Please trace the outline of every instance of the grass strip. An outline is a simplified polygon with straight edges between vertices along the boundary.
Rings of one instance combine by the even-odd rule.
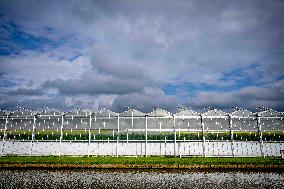
[[[0,164],[77,164],[81,165],[110,164],[120,164],[131,165],[135,164],[144,165],[284,165],[284,160],[280,158],[266,157],[267,158],[257,157],[240,157],[236,158],[224,157],[210,157],[206,158],[202,157],[190,157],[186,158],[170,157],[109,157],[111,156],[90,157],[82,156],[84,157],[61,156],[62,157],[54,156],[30,156],[32,157],[24,156],[5,156],[0,158]]]

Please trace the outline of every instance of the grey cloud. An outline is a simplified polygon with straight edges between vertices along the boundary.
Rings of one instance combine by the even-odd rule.
[[[220,1],[215,2],[207,1],[156,1],[152,2],[136,1],[88,1],[80,2],[72,1],[66,6],[59,2],[48,3],[44,2],[40,3],[33,2],[36,12],[29,11],[29,6],[11,1],[6,6],[18,13],[20,18],[28,15],[31,20],[35,18],[42,19],[41,22],[36,20],[35,24],[46,23],[56,28],[65,28],[64,32],[78,33],[84,37],[93,38],[100,43],[108,43],[117,50],[117,54],[126,52],[125,56],[131,57],[137,54],[144,54],[144,56],[136,56],[135,61],[142,64],[147,68],[151,76],[161,81],[181,83],[185,82],[218,84],[222,77],[223,73],[240,67],[246,67],[263,55],[271,52],[263,51],[263,49],[279,46],[279,41],[283,41],[283,27],[276,27],[283,25],[282,12],[284,5],[280,0],[272,3],[268,1],[240,1],[236,2]],[[200,72],[207,76],[200,79],[196,77],[181,77],[177,80],[177,75],[195,75]],[[45,14],[49,14],[49,10],[54,10],[54,16],[47,19]],[[108,72],[108,65],[97,68]],[[230,29],[224,31],[224,25]],[[168,67],[168,69],[158,69],[162,67]],[[156,66],[152,69],[153,61]],[[149,61],[145,56],[151,57]],[[115,55],[114,59],[119,58]]]
[[[126,61],[120,60],[114,60],[114,58],[111,52],[105,48],[96,46],[92,49],[91,56],[91,63],[93,67],[93,69],[97,70],[99,73],[103,73],[115,76],[120,78],[131,79],[136,78],[140,79],[144,77],[146,77],[143,72],[142,68],[138,65],[132,64]]]
[[[199,109],[208,106],[216,107],[222,109],[226,109],[232,106],[237,106],[246,108],[252,110],[254,110],[260,106],[266,106],[264,107],[274,108],[283,111],[284,103],[284,80],[280,80],[272,84],[271,86],[261,87],[252,86],[243,88],[241,90],[230,92],[200,92],[187,103],[192,106]]]
[[[62,79],[48,80],[41,86],[47,88],[57,88],[61,94],[66,95],[89,94],[87,95],[110,94],[124,94],[136,92],[143,92],[144,88],[148,86],[153,86],[156,84],[152,80],[145,75],[140,67],[136,65],[128,63],[127,61],[121,61],[114,60],[111,52],[103,48],[99,47],[95,47],[91,53],[92,58],[91,59],[92,68],[84,73],[83,73],[81,77],[77,79],[73,79],[63,80]]]
[[[44,93],[43,89],[41,88],[26,88],[21,87],[17,88],[16,90],[14,90],[7,92],[7,94],[14,95],[23,95],[30,96],[39,95],[43,95]]]
[[[23,107],[34,110],[43,109],[45,106],[48,107],[54,108],[63,111],[69,111],[73,109],[75,107],[83,108],[90,111],[95,111],[99,109],[99,107],[110,108],[112,103],[115,96],[106,96],[102,95],[92,96],[77,96],[69,97],[57,95],[53,96],[48,96],[44,97],[34,98],[31,96],[29,96],[25,98],[16,98],[13,96],[4,94],[0,94],[0,107],[3,109],[7,109],[11,110],[18,109],[17,105],[18,106]]]
[[[10,96],[0,94],[0,99],[1,97],[0,103],[0,107],[4,109],[8,109],[12,110],[14,109],[18,109],[17,106],[24,107],[30,109],[36,110],[40,108],[43,108],[44,106],[51,107],[62,110],[66,110],[70,108],[65,102],[66,98],[61,96],[57,96],[52,98],[32,98],[16,99]]]
[[[104,77],[96,77],[94,72],[94,77],[87,77],[85,76],[79,79],[62,80],[62,79],[53,80],[49,80],[45,82],[42,86],[45,88],[57,88],[63,96],[64,95],[69,95],[86,94],[90,95],[105,94],[123,94],[131,92],[140,92],[142,91],[144,86],[143,85],[140,81],[126,80],[121,79],[110,76]],[[91,73],[85,73],[87,75]]]
[[[154,90],[154,91],[143,93],[132,93],[118,96],[114,101],[112,105],[112,108],[114,111],[121,112],[125,110],[125,106],[128,106],[144,112],[151,112],[153,107],[159,107],[169,111],[176,111],[178,104],[179,106],[179,102],[175,97],[171,96],[168,96],[164,95],[161,91],[157,90],[159,91]]]
[[[148,108],[152,105],[151,97],[158,96],[173,107],[173,102],[164,94],[155,95],[146,93],[145,88],[149,87],[160,89],[163,84],[182,84],[187,83],[195,85],[204,84],[212,86],[225,86],[228,92],[202,92],[188,102],[183,102],[199,107],[210,104],[222,108],[233,105],[246,106],[251,108],[260,104],[276,107],[283,106],[283,100],[278,88],[270,83],[283,77],[283,55],[274,53],[283,51],[284,30],[283,26],[284,6],[283,1],[224,1],[148,1],[67,1],[28,1],[22,2],[12,1],[1,1],[1,10],[29,33],[36,35],[46,35],[52,39],[68,35],[72,36],[63,51],[58,51],[59,48],[47,49],[54,56],[59,57],[63,53],[72,49],[83,57],[90,57],[90,63],[92,67],[71,66],[74,62],[62,65],[56,62],[46,64],[48,57],[42,57],[41,59],[29,58],[18,59],[17,65],[14,59],[10,61],[5,58],[1,58],[1,68],[15,77],[22,79],[40,79],[43,88],[55,88],[59,90],[61,96],[71,95],[75,97],[81,95],[96,95],[105,94],[118,95],[113,107],[119,109],[123,102],[131,103],[140,108]],[[143,106],[129,100],[128,97],[140,99],[148,105]],[[47,34],[41,30],[47,26],[53,29],[52,34]],[[242,70],[237,77],[232,77],[226,73]],[[248,84],[258,86],[239,89],[237,87]],[[103,48],[92,48],[93,44],[103,46]],[[36,58],[37,54],[31,54],[27,56]],[[174,97],[178,98],[180,94],[176,93]],[[29,10],[32,4],[33,11]],[[110,103],[101,103],[109,106]],[[234,91],[229,87],[234,86]],[[13,76],[8,79],[13,80]]]

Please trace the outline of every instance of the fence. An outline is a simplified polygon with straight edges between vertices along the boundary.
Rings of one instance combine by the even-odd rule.
[[[34,112],[24,109],[12,112],[6,111],[0,111],[0,117],[1,125],[0,129],[1,145],[1,155],[107,155],[118,156],[122,155],[129,156],[165,155],[180,156],[276,156],[280,156],[280,150],[284,149],[284,140],[283,113],[272,110],[267,110],[255,113],[250,112],[246,110],[239,110],[229,113],[223,112],[219,110],[209,110],[203,113],[199,113],[191,110],[183,110],[175,114],[160,109],[156,109],[147,114],[131,109],[119,114],[105,109],[92,113],[81,110],[77,110],[70,112],[61,112],[49,109],[41,112]]]

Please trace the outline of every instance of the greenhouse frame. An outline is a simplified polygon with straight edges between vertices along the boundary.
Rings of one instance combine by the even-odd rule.
[[[229,113],[214,109],[210,109],[202,113],[187,109],[182,109],[181,111],[174,114],[158,108],[149,113],[144,113],[130,107],[127,111],[120,113],[116,113],[106,109],[101,109],[95,112],[89,112],[79,109],[68,112],[63,112],[52,109],[48,109],[38,112],[25,109],[14,111],[0,110],[0,123],[1,155],[99,155],[122,156],[159,156],[163,155],[168,156],[230,156],[234,157],[243,156],[280,156],[280,150],[284,150],[284,127],[283,112],[279,112],[269,109],[254,113],[243,109],[238,109]]]

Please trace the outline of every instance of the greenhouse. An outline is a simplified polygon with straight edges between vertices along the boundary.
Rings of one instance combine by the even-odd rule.
[[[158,108],[153,109],[153,111],[148,113],[144,113],[137,110],[128,108],[126,112],[118,113],[105,109],[94,112],[89,112],[79,109],[68,112],[62,112],[52,109],[46,109],[40,112],[32,111],[25,109],[14,111],[0,110],[0,135],[2,144],[1,155],[105,155],[110,155],[114,156],[125,155],[136,156],[159,155],[188,156],[279,156],[284,147],[283,143],[284,139],[284,114],[271,109],[267,109],[259,112],[252,112],[243,109],[239,109],[232,112],[225,112],[215,109],[210,109],[202,113],[196,112],[192,110],[184,109],[174,114]]]

